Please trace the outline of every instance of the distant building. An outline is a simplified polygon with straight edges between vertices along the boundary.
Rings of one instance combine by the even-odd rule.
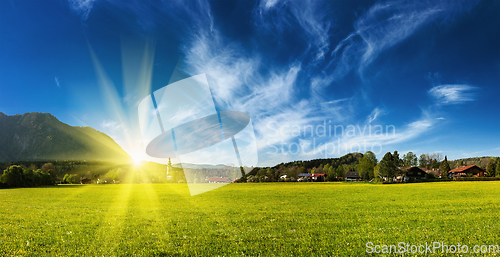
[[[90,184],[91,183],[91,179],[85,178],[87,177],[83,177],[81,178],[80,179],[80,183],[83,184]]]
[[[309,175],[311,174],[307,173],[299,173],[297,177],[298,177],[297,182],[308,182],[309,180]]]
[[[359,181],[361,178],[359,174],[359,172],[352,171],[345,173],[345,181]]]
[[[410,167],[404,172],[404,176],[403,177],[404,181],[408,181],[414,179],[425,179],[427,174],[424,170],[418,167]]]
[[[326,174],[314,173],[316,174],[310,174],[309,178],[310,178],[311,181],[316,182],[324,182]]]
[[[327,174],[314,173],[316,174],[304,173],[300,173],[298,176],[299,180],[301,178],[303,178],[304,181],[315,182],[323,182],[326,175]]]
[[[485,170],[484,170],[479,167],[475,165],[470,165],[466,166],[461,166],[451,170],[447,173],[450,178],[457,177],[484,177],[485,175]]]

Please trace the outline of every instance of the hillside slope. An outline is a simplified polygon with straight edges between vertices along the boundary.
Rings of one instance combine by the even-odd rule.
[[[128,161],[130,157],[116,142],[107,135],[89,127],[73,127],[61,122],[57,118],[50,114],[46,113],[26,113],[22,115],[17,115],[9,116],[0,112],[0,161],[39,160],[96,160],[119,161]]]

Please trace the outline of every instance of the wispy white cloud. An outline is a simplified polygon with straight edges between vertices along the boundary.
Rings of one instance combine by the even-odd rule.
[[[58,77],[54,77],[55,82],[57,87],[61,88],[60,87],[59,77],[58,79]]]
[[[308,101],[298,99],[295,94],[297,78],[302,69],[299,62],[291,63],[289,67],[275,68],[267,72],[259,71],[263,65],[260,56],[244,55],[240,45],[222,38],[217,29],[213,28],[212,32],[201,31],[185,48],[188,75],[196,75],[202,73],[206,73],[216,104],[220,110],[237,110],[246,112],[252,117],[254,127],[257,133],[257,143],[260,148],[273,144],[290,140],[293,136],[286,133],[276,136],[276,130],[285,130],[293,126],[299,126],[310,122],[309,116],[314,108],[308,105]],[[296,100],[297,104],[291,104]]]
[[[259,68],[260,62],[259,57],[243,56],[243,51],[238,44],[230,42],[225,42],[218,31],[209,32],[205,31],[200,31],[197,35],[193,37],[191,43],[185,47],[186,61],[189,66],[189,73],[194,74],[206,73],[214,94],[215,99],[219,104],[228,105],[234,104],[234,97],[241,96],[242,91],[249,87],[249,84],[253,84],[260,80],[257,69]]]
[[[361,58],[359,69],[360,73],[368,65],[384,50],[402,41],[407,38],[423,25],[438,17],[441,12],[445,11],[444,6],[438,5],[421,5],[419,1],[410,3],[397,1],[399,2],[392,2],[378,3],[371,7],[369,11],[359,20],[355,23],[356,32],[364,42],[364,52]]]
[[[379,117],[380,117],[380,116],[385,114],[385,110],[381,108],[377,107],[376,107],[368,117],[368,123],[370,123],[374,121]]]
[[[329,63],[329,67],[333,67],[333,74],[336,79],[341,79],[350,71],[356,68],[359,75],[363,76],[363,72],[382,52],[403,41],[412,35],[423,26],[438,19],[447,19],[456,15],[456,13],[469,8],[474,2],[467,3],[459,1],[387,1],[376,3],[363,15],[354,24],[354,31],[345,38],[339,42],[331,53],[333,60]]]
[[[459,104],[465,102],[474,100],[475,94],[470,91],[477,90],[477,87],[461,84],[456,85],[444,85],[436,86],[430,89],[428,93],[435,98],[438,104],[446,105],[453,104]]]
[[[278,0],[262,0],[260,4],[261,8],[265,9],[266,10],[270,9],[271,8],[277,4]]]
[[[247,112],[251,115],[256,133],[259,150],[265,153],[267,158],[263,159],[263,163],[269,162],[269,158],[275,159],[312,158],[324,157],[325,152],[329,151],[327,143],[332,143],[348,152],[359,145],[375,145],[386,146],[409,141],[432,129],[435,119],[425,114],[421,119],[409,123],[393,133],[365,134],[354,137],[343,137],[337,142],[337,138],[312,138],[306,135],[297,135],[297,130],[303,129],[308,125],[321,123],[325,120],[333,120],[334,124],[339,124],[357,113],[353,103],[354,98],[347,98],[315,101],[322,97],[318,84],[329,84],[328,77],[319,77],[308,85],[312,91],[316,87],[320,93],[311,95],[309,99],[307,97],[297,98],[297,92],[298,88],[297,81],[302,68],[300,62],[295,62],[286,67],[265,73],[260,70],[264,65],[260,56],[247,56],[242,54],[243,50],[239,45],[232,42],[224,42],[222,38],[213,38],[219,32],[215,31],[208,36],[198,36],[185,48],[188,67],[191,75],[206,73],[209,78],[211,88],[219,107]],[[294,155],[286,151],[268,156],[269,150],[278,149],[281,144],[289,145],[295,143],[306,150]],[[371,125],[387,112],[383,107],[376,107],[366,119],[365,125]],[[319,147],[312,146],[319,143]]]
[[[87,20],[88,17],[95,1],[96,0],[68,0],[70,9],[76,13],[81,16],[82,20]]]
[[[321,101],[319,104],[319,114],[322,114],[323,117],[331,119],[337,122],[344,122],[350,120],[356,112],[355,105],[355,97],[348,97],[350,98],[345,98],[332,100],[328,101]],[[313,98],[314,102],[318,98]]]
[[[368,146],[380,146],[380,150],[384,151],[383,148],[387,146],[405,142],[418,137],[431,130],[435,123],[431,117],[423,115],[423,117],[417,120],[405,125],[401,128],[386,126],[382,127],[382,133],[367,133],[353,137],[343,137],[341,141],[342,147],[348,150],[352,149],[355,147],[367,145]]]
[[[308,39],[308,44],[315,47],[314,59],[319,60],[323,60],[325,55],[329,50],[330,42],[329,42],[331,22],[328,17],[328,11],[321,1],[303,0],[293,1],[265,0],[260,2],[256,11],[257,17],[257,25],[261,28],[273,31],[281,31],[287,28],[292,28],[297,23],[302,28],[302,32]]]
[[[218,110],[236,110],[246,112],[251,116],[259,148],[263,149],[284,143],[294,142],[302,146],[313,143],[311,137],[303,136],[298,137],[293,133],[298,128],[331,120],[335,124],[360,123],[360,126],[382,124],[388,109],[370,106],[368,112],[357,95],[336,97],[326,90],[354,70],[363,78],[363,72],[381,53],[412,36],[418,29],[431,22],[452,16],[461,9],[461,3],[453,2],[389,1],[376,3],[353,24],[353,31],[333,47],[330,39],[331,21],[328,8],[318,1],[302,1],[262,0],[254,10],[259,37],[263,31],[279,35],[286,30],[291,29],[305,39],[307,47],[298,58],[291,55],[288,63],[277,65],[251,44],[243,44],[224,35],[215,22],[208,1],[199,0],[185,6],[182,1],[172,1],[159,8],[164,11],[175,5],[175,14],[170,10],[167,18],[182,24],[183,35],[181,51],[185,54],[181,69],[186,74],[192,76],[205,73]],[[341,137],[339,142],[347,148],[361,143],[387,145],[403,143],[416,138],[431,130],[442,118],[423,112],[422,117],[404,122],[398,121],[401,125],[394,134],[359,135],[355,137]],[[435,87],[428,92],[442,103],[458,103],[473,98],[464,88],[443,88]],[[153,25],[147,19],[158,22],[156,18],[147,18],[152,11],[146,8],[135,11],[138,16],[138,23],[146,30]],[[121,123],[106,121],[101,124],[102,128],[118,131]],[[286,161],[297,157],[285,152],[271,162],[280,159]],[[88,17],[93,1],[69,1],[80,3],[90,3],[84,16]],[[307,157],[320,157],[319,149],[306,153]],[[322,138],[322,142],[328,142],[333,138]],[[132,99],[127,96],[123,100],[128,103]],[[181,117],[191,113],[182,113]]]
[[[272,66],[263,61],[265,57],[243,48],[239,43],[222,36],[216,25],[202,28],[195,32],[183,47],[186,58],[186,72],[190,75],[207,74],[212,93],[219,109],[245,111],[252,117],[258,145],[261,150],[284,143],[298,142],[305,147],[311,138],[306,136],[297,136],[293,132],[308,125],[322,123],[326,120],[338,124],[354,121],[359,111],[356,96],[338,99],[327,99],[324,89],[355,67],[365,67],[370,63],[384,50],[400,42],[415,32],[419,27],[433,19],[433,15],[442,11],[435,6],[416,7],[407,3],[403,6],[398,2],[390,2],[385,4],[376,4],[363,16],[355,24],[356,31],[341,42],[332,53],[334,57],[333,72],[328,72],[328,69],[310,74],[306,69],[304,59],[298,59],[285,66]],[[386,145],[402,143],[413,139],[430,130],[437,121],[435,117],[424,113],[421,119],[408,123],[393,134],[359,135],[355,137],[341,137],[340,141],[344,148],[362,143]],[[298,8],[294,16],[302,28],[315,31],[311,36],[311,40],[318,36],[318,42],[324,42],[325,48],[317,46],[318,52],[328,51],[329,45],[328,32],[329,24],[321,23],[323,16],[313,17],[314,10],[304,11],[294,2],[262,1],[258,8],[259,13],[264,19],[274,12],[275,18],[282,14],[284,4],[290,9]],[[365,125],[375,125],[387,111],[381,107],[376,107],[366,118]],[[265,24],[261,26],[288,26],[289,21],[285,19],[275,24]],[[307,153],[309,157],[320,157],[321,147]],[[305,95],[299,90],[305,87],[309,88],[309,95]],[[299,81],[302,72],[307,73],[308,79]],[[331,139],[318,139],[324,143]]]

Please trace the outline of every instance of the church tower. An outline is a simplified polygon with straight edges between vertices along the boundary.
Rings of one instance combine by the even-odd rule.
[[[171,177],[172,171],[172,167],[170,157],[167,165],[167,179],[170,175]]]

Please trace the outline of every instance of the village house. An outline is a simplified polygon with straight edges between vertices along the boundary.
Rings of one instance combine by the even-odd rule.
[[[418,167],[410,167],[404,172],[403,176],[403,180],[406,182],[412,180],[421,179],[425,179],[427,174],[424,170]]]
[[[324,182],[325,180],[325,178],[326,174],[322,174],[316,173],[314,174],[310,174],[309,179],[310,177],[310,181],[317,182]]]
[[[482,169],[479,167],[475,165],[470,165],[466,166],[461,166],[451,170],[447,173],[450,178],[459,177],[484,177],[486,172]]]
[[[361,177],[360,178],[359,172],[351,171],[352,172],[347,172],[345,175],[345,181],[360,181]]]
[[[298,180],[296,181],[301,182],[305,182],[309,181],[309,175],[311,174],[307,173],[302,173],[298,174]]]
[[[300,173],[299,175],[298,173],[299,182],[301,181],[318,182],[323,182],[325,179],[326,174],[322,174],[318,173],[314,174],[306,173]]]
[[[91,179],[85,178],[87,177],[83,177],[81,178],[80,179],[80,183],[83,184],[90,184],[91,183]]]

